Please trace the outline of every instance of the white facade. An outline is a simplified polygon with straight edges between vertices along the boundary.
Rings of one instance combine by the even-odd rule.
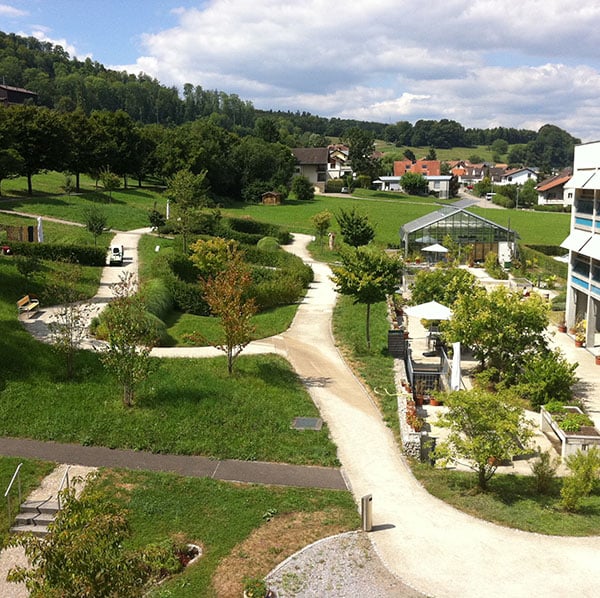
[[[502,176],[501,181],[496,184],[505,185],[515,185],[513,184],[521,185],[525,184],[529,179],[537,180],[537,173],[533,169],[527,168],[523,168],[518,170],[508,171]]]
[[[427,180],[429,192],[434,192],[437,197],[441,199],[448,199],[450,196],[450,182],[452,177],[449,175],[429,176],[430,175],[422,177]],[[378,186],[382,191],[401,191],[400,176],[382,176],[373,183]]]
[[[569,189],[573,194],[573,204],[570,233],[560,246],[569,249],[569,262],[567,292],[566,317],[567,326],[571,328],[580,320],[586,320],[586,347],[592,349],[600,343],[600,165],[600,142],[575,146],[573,175],[569,183]]]

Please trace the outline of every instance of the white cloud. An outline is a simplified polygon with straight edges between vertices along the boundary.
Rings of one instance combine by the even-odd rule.
[[[584,138],[600,137],[600,119],[592,99],[600,92],[598,48],[600,44],[600,2],[582,3],[565,8],[563,0],[521,0],[516,8],[502,0],[432,0],[421,8],[411,0],[348,0],[341,5],[325,0],[210,0],[197,9],[176,9],[177,27],[141,36],[144,54],[135,64],[122,67],[133,72],[146,71],[166,84],[182,86],[186,82],[236,94],[262,108],[305,110],[325,116],[342,116],[387,121],[427,118],[452,118],[467,126],[493,126],[535,127],[550,121]]]
[[[23,17],[29,14],[25,11],[18,9],[6,4],[0,4],[0,17],[17,18]]]

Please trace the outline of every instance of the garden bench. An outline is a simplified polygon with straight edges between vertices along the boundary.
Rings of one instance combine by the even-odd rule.
[[[39,300],[35,296],[31,295],[26,295],[17,301],[17,305],[19,313],[25,312],[29,314],[29,318],[32,313],[38,309],[39,305]]]

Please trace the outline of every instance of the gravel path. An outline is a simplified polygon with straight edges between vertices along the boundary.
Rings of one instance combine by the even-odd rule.
[[[402,582],[388,571],[377,554],[367,534],[362,532],[350,532],[321,540],[307,547],[286,560],[267,576],[268,587],[277,592],[278,598],[313,598],[327,596],[339,598],[359,597],[364,598],[418,598],[424,596]]]

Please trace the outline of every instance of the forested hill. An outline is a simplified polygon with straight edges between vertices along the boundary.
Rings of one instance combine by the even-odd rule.
[[[373,138],[382,139],[398,146],[413,146],[443,148],[490,145],[497,140],[502,140],[513,146],[517,144],[515,162],[526,162],[550,168],[568,165],[572,159],[573,146],[580,141],[554,125],[546,125],[538,131],[500,127],[489,129],[465,128],[454,120],[418,120],[415,124],[405,121],[389,124],[316,116],[306,112],[263,111],[255,109],[251,102],[243,100],[238,95],[207,89],[188,83],[181,89],[161,85],[159,81],[143,73],[137,75],[107,69],[104,65],[88,58],[83,61],[73,58],[60,46],[29,37],[0,32],[0,78],[7,85],[24,88],[38,93],[38,104],[64,112],[82,109],[87,115],[99,110],[116,111],[122,109],[134,120],[144,124],[178,125],[209,116],[214,124],[242,136],[256,134],[269,141],[280,141],[289,146],[319,146],[327,143],[331,137],[342,137],[349,129],[356,128],[369,133]]]

